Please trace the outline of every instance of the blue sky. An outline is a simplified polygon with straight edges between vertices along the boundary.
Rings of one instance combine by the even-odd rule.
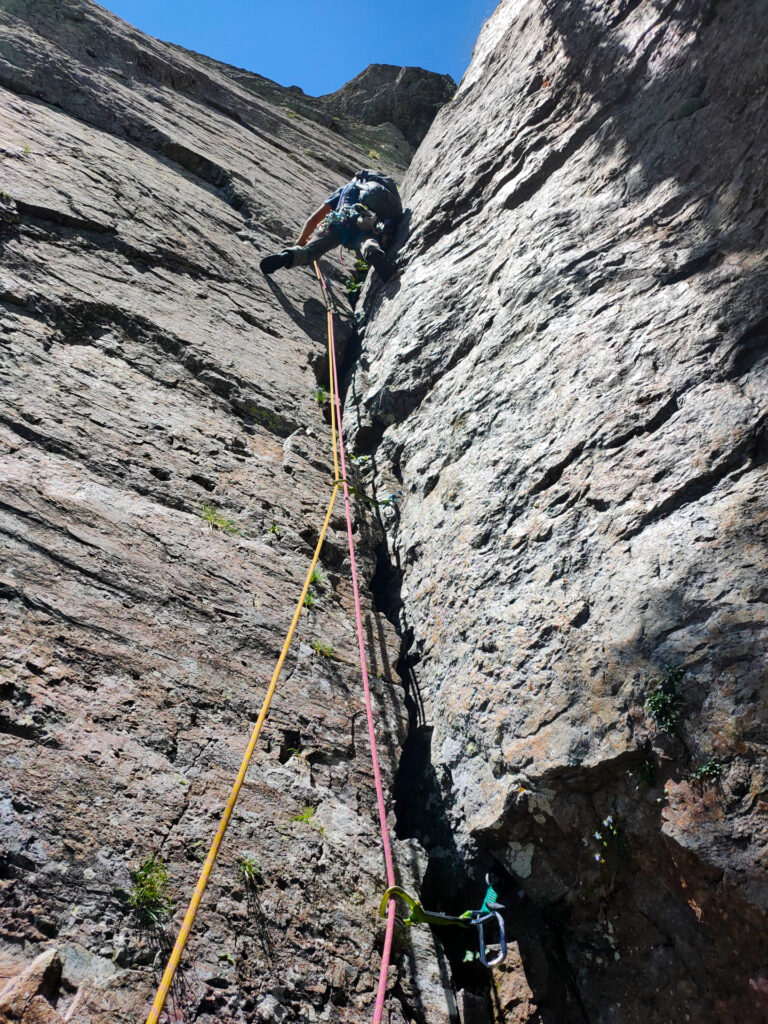
[[[496,6],[494,0],[314,0],[101,0],[102,5],[147,33],[266,76],[283,85],[297,85],[313,96],[333,91],[371,63],[413,65],[452,75],[457,82],[467,67],[481,25]]]

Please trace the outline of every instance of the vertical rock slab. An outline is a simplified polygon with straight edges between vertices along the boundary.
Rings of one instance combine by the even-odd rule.
[[[346,414],[360,450],[374,453],[378,496],[403,491],[388,524],[390,553],[401,580],[399,613],[422,706],[411,730],[431,822],[411,810],[400,822],[431,849],[424,893],[444,907],[463,869],[477,890],[488,867],[498,872],[520,960],[489,980],[448,947],[454,977],[483,1019],[605,1022],[736,1021],[768,1019],[766,838],[766,585],[768,293],[767,249],[765,4],[749,0],[730,3],[590,3],[504,0],[483,29],[470,67],[453,101],[442,109],[410,168],[403,189],[410,211],[399,280],[367,294],[369,321],[352,385],[358,406]]]
[[[327,381],[325,311],[311,270],[263,279],[257,260],[295,237],[304,218],[349,174],[370,163],[369,145],[387,135],[332,116],[308,101],[295,111],[292,91],[148,38],[86,0],[7,0],[0,9],[0,494],[0,697],[0,974],[10,993],[27,992],[28,967],[41,952],[59,965],[55,983],[31,993],[24,1019],[135,1023],[145,1015],[234,778],[293,611],[329,499],[332,477],[328,412],[314,392]],[[341,506],[333,516],[312,607],[307,609],[168,1005],[169,1019],[207,1021],[360,1020],[371,1008],[382,929],[376,915],[384,880],[361,693]],[[399,640],[370,593],[380,535],[364,505],[358,511],[363,590],[384,775],[390,787],[406,729],[396,668]],[[154,854],[169,877],[153,917],[136,913],[136,870]],[[338,297],[346,272],[330,259],[326,270]],[[397,175],[405,166],[381,145],[383,166]],[[398,1020],[404,987],[391,1000],[392,1020]]]

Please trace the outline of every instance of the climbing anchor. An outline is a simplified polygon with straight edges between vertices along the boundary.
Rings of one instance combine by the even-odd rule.
[[[485,967],[493,968],[502,963],[506,957],[507,949],[504,919],[500,912],[504,908],[497,900],[497,894],[486,877],[488,886],[483,904],[479,910],[469,910],[457,916],[425,910],[420,901],[399,886],[391,886],[384,894],[380,907],[380,916],[386,916],[388,903],[392,899],[398,897],[402,899],[409,905],[410,915],[402,920],[406,926],[423,923],[432,926],[455,925],[463,927],[476,927],[478,932],[479,960]],[[495,918],[497,923],[499,932],[499,952],[494,959],[488,961],[486,953],[485,925]]]

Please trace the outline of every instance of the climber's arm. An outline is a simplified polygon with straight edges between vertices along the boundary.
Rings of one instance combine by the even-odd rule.
[[[314,231],[321,222],[331,212],[331,208],[328,204],[324,204],[312,214],[306,222],[297,241],[297,245],[302,246],[308,242]]]

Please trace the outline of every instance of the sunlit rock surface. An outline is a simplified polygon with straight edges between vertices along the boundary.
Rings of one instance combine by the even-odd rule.
[[[490,866],[497,870],[518,952],[491,981],[448,945],[454,980],[481,1020],[568,1022],[735,1022],[768,1020],[766,825],[766,438],[768,331],[765,3],[549,3],[504,0],[485,27],[456,98],[442,110],[412,164],[402,190],[412,213],[401,240],[402,277],[366,295],[369,318],[346,417],[360,452],[373,452],[379,496],[403,490],[388,532],[392,563],[403,576],[397,609],[410,654],[413,719],[409,748],[430,817],[401,805],[400,833],[421,839],[430,851],[424,899],[463,908]]]
[[[313,391],[327,380],[324,309],[312,271],[285,273],[269,284],[258,271],[258,259],[295,238],[306,215],[377,150],[382,167],[400,177],[411,149],[398,132],[331,115],[317,100],[148,38],[86,0],[0,3],[0,553],[0,1018],[15,1021],[133,1022],[143,1019],[233,781],[301,588],[331,491],[330,426]],[[322,561],[315,606],[302,613],[298,635],[167,1008],[173,1021],[359,1021],[371,1011],[382,931],[377,912],[384,881],[357,658],[342,506],[338,502]],[[396,667],[400,641],[370,597],[381,533],[364,504],[357,513],[364,605],[385,784],[390,789],[407,723]],[[392,1020],[404,1019],[415,977],[439,1020],[446,1006],[428,932],[423,932],[387,1008]],[[152,852],[162,855],[176,912],[156,928],[131,908],[132,874]],[[324,263],[340,307],[347,270],[335,258]],[[406,881],[419,854],[407,843],[396,851]],[[241,864],[261,865],[258,885],[247,887]],[[338,323],[342,353],[349,327]]]

